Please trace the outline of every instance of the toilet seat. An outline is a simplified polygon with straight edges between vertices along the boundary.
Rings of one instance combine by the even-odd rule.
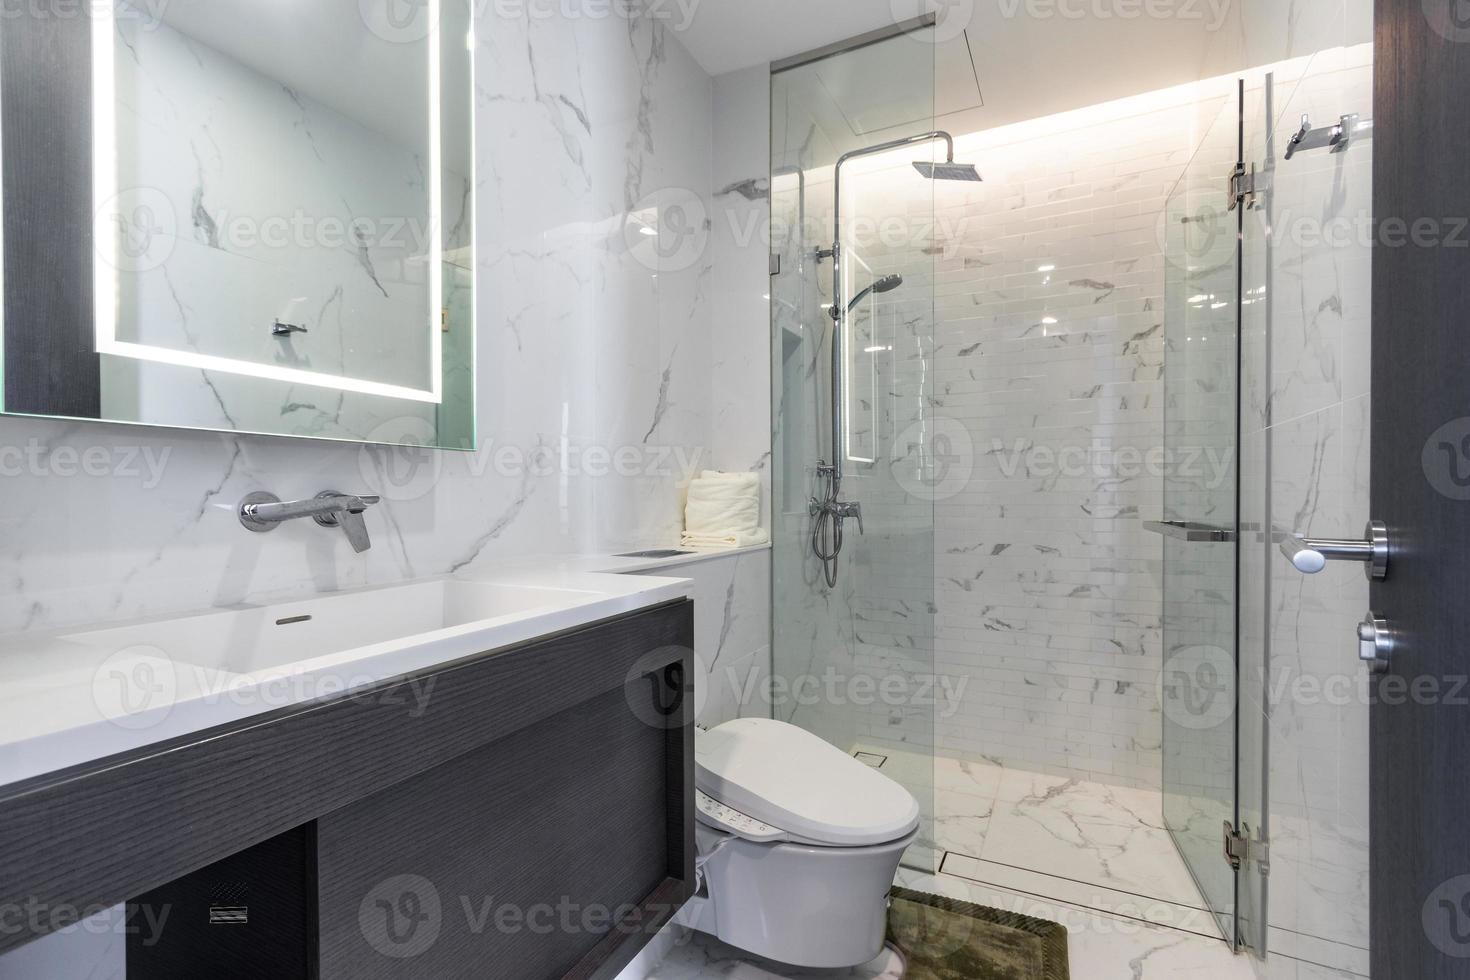
[[[777,827],[785,840],[830,847],[861,847],[893,842],[909,835],[919,826],[919,805],[912,795],[898,783],[805,730],[783,722],[766,719],[738,719],[696,735],[696,787],[711,800],[764,827],[760,839],[771,841],[770,830]],[[744,837],[739,828],[712,818],[701,807],[696,814],[709,825]]]

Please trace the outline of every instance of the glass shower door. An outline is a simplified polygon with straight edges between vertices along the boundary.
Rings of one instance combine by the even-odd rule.
[[[1165,823],[1227,941],[1237,942],[1237,873],[1225,851],[1228,836],[1241,828],[1241,780],[1249,777],[1241,763],[1239,732],[1238,597],[1238,451],[1240,271],[1239,211],[1232,207],[1231,175],[1241,154],[1241,101],[1235,90],[1201,102],[1203,139],[1169,201],[1165,217],[1166,296],[1165,423],[1165,469],[1163,495],[1163,660],[1161,681]]]
[[[912,164],[944,152],[930,142],[850,160],[841,167],[839,224],[837,164],[843,155],[934,130],[934,44],[931,30],[906,33],[783,68],[771,75],[773,272],[771,283],[773,375],[773,678],[775,718],[801,726],[895,779],[918,798],[923,818],[922,838],[905,859],[910,868],[935,870],[933,760],[936,720],[934,630],[934,506],[930,441],[934,319],[934,192]],[[825,494],[824,465],[842,463],[841,500],[861,505],[861,520],[847,518],[835,564],[826,567],[813,551],[818,519],[810,505]],[[843,340],[838,371],[833,368],[833,336]],[[834,316],[834,280],[841,284]]]

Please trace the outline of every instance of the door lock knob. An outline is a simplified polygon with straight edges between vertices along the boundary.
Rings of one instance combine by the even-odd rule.
[[[1394,644],[1391,630],[1387,621],[1377,617],[1371,610],[1357,628],[1360,658],[1375,673],[1383,673],[1388,670]]]

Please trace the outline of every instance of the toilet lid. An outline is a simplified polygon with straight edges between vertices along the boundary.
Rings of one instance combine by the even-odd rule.
[[[862,846],[893,842],[915,830],[919,823],[919,805],[910,792],[891,779],[812,734],[787,723],[764,719],[739,719],[696,735],[696,780],[698,788],[718,802],[809,842],[835,846]]]

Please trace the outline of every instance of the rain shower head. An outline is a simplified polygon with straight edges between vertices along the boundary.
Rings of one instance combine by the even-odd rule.
[[[958,163],[952,161],[944,162],[916,161],[913,165],[918,172],[927,179],[936,180],[953,180],[958,181],[981,182],[982,178],[975,165]]]

